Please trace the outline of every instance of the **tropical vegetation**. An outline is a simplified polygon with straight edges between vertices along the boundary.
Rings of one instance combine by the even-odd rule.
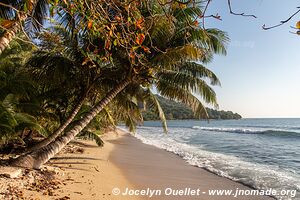
[[[0,59],[1,94],[0,123],[3,128],[1,132],[6,147],[18,140],[22,143],[24,153],[12,160],[11,165],[33,168],[39,168],[76,137],[93,138],[100,145],[104,145],[98,135],[107,127],[113,127],[120,122],[124,122],[132,132],[135,126],[143,121],[142,111],[147,108],[156,113],[162,122],[163,129],[167,132],[166,116],[157,96],[152,93],[154,89],[163,97],[180,102],[190,107],[196,118],[210,118],[204,103],[216,107],[218,106],[215,92],[211,86],[221,84],[216,75],[204,65],[212,60],[214,54],[226,54],[226,45],[229,40],[225,32],[214,28],[204,29],[202,8],[200,4],[189,1],[168,1],[164,3],[156,0],[146,1],[73,1],[37,1],[22,0],[0,5],[1,31],[0,45],[2,53]],[[50,18],[45,28],[39,18],[48,14]],[[37,23],[32,30],[27,29],[27,21]],[[20,53],[9,53],[18,46],[21,47],[22,57]],[[19,35],[16,35],[15,27],[19,29]],[[10,42],[13,37],[16,47]],[[17,61],[15,57],[24,59]],[[18,22],[18,26],[12,25]],[[12,69],[13,73],[7,72]],[[38,137],[43,139],[34,140]]]

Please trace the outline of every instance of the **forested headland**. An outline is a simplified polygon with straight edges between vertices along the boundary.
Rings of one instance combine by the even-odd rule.
[[[161,106],[165,113],[166,117],[166,119],[171,120],[175,120],[196,119],[200,119],[196,117],[195,116],[192,111],[189,107],[182,103],[166,99],[166,98],[157,95],[158,100]],[[209,108],[206,108],[209,118],[210,119],[220,119],[224,120],[229,119],[240,119],[243,117],[239,114],[231,111],[227,111],[221,110],[221,111]],[[159,120],[159,118],[157,114],[150,109],[147,109],[144,113],[143,111],[143,116],[144,120]]]

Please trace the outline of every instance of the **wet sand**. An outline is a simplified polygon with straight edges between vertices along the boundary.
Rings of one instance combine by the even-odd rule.
[[[31,200],[41,199],[62,200],[125,200],[145,200],[149,199],[160,200],[224,200],[234,199],[243,200],[258,200],[273,199],[273,198],[262,196],[238,196],[236,199],[233,195],[229,196],[213,196],[208,194],[209,190],[218,189],[232,190],[233,194],[238,187],[241,190],[250,190],[250,188],[241,184],[211,173],[203,169],[189,165],[182,159],[178,156],[174,154],[143,143],[134,137],[123,131],[118,130],[117,134],[112,132],[104,135],[105,146],[102,148],[98,147],[93,141],[78,141],[72,142],[71,147],[79,147],[83,150],[79,152],[64,151],[51,160],[45,165],[52,167],[60,172],[56,177],[65,184],[60,184],[58,189],[53,190],[53,196],[45,195],[41,192],[28,190],[24,191],[24,196]],[[119,194],[125,192],[127,188],[136,192],[144,192],[144,195],[125,195]],[[165,192],[177,192],[177,194],[172,194],[167,196]]]
[[[110,157],[111,162],[121,169],[124,175],[135,187],[130,189],[142,189],[147,192],[148,187],[153,190],[157,189],[161,191],[161,194],[155,195],[150,199],[165,200],[175,200],[180,199],[184,200],[195,199],[200,200],[221,199],[230,200],[234,199],[244,200],[273,199],[273,198],[262,196],[238,196],[236,199],[233,195],[225,196],[210,196],[208,193],[209,190],[232,190],[234,194],[237,188],[241,190],[251,190],[251,188],[223,177],[218,176],[203,169],[189,165],[182,159],[178,156],[174,154],[143,143],[134,137],[130,136],[129,134],[125,134],[124,136],[116,140],[108,141],[114,144],[114,149],[111,154]],[[166,196],[165,193],[169,193],[171,190],[166,188],[178,189],[183,191],[186,195],[172,195]],[[200,188],[200,193],[193,195],[188,188],[196,190]],[[146,194],[142,199],[149,199]],[[127,188],[120,188],[123,192]],[[148,189],[148,194],[150,194]]]

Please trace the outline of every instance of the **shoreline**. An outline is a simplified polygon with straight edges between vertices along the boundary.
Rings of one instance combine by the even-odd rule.
[[[97,200],[101,199],[106,200],[127,200],[128,198],[121,198],[112,194],[112,188],[117,187],[125,187],[123,186],[133,187],[130,181],[125,178],[121,170],[116,165],[112,163],[109,157],[114,150],[115,146],[108,141],[118,140],[121,136],[119,132],[110,131],[110,132],[104,134],[102,138],[105,143],[103,147],[98,147],[94,141],[80,141],[79,144],[83,145],[84,153],[77,155],[73,154],[69,155],[69,160],[61,162],[52,161],[51,165],[59,168],[66,167],[66,177],[72,181],[70,183],[63,186],[61,191],[63,196],[70,197],[71,200],[83,200],[81,199]],[[65,153],[56,157],[64,159]],[[129,199],[140,200],[138,197]]]
[[[83,140],[75,140],[71,142],[58,154],[43,166],[42,170],[30,170],[10,167],[0,166],[0,199],[10,200],[14,199],[35,200],[97,200],[101,199],[106,200],[127,200],[127,197],[122,198],[112,195],[112,188],[125,186],[134,187],[124,176],[120,169],[110,161],[109,156],[114,149],[114,145],[106,140],[116,140],[121,136],[117,133],[111,131],[104,134],[103,139],[105,143],[104,147],[100,147],[96,145],[95,141]],[[15,174],[15,172],[20,172],[18,176],[14,177],[8,177],[4,174]],[[141,200],[137,197],[133,197],[132,200]]]
[[[232,199],[233,195],[217,195],[213,196],[206,193],[210,190],[231,190],[235,193],[237,188],[240,190],[251,190],[253,189],[245,185],[217,175],[205,169],[190,165],[177,155],[144,143],[121,129],[105,133],[101,138],[105,141],[104,147],[98,147],[94,141],[76,140],[64,148],[64,150],[46,164],[43,170],[34,170],[24,171],[22,176],[17,178],[10,178],[0,177],[0,185],[2,188],[0,195],[5,194],[5,199],[19,199],[21,194],[22,199],[29,200],[80,200],[84,199],[95,200],[103,199],[106,200],[144,200],[150,198],[156,200],[187,200],[191,199],[208,200],[226,200]],[[234,199],[249,200],[260,200],[275,199],[267,196],[239,196]],[[10,193],[12,188],[18,192]],[[113,195],[116,191],[123,194]],[[167,190],[171,194],[166,194]],[[38,180],[34,177],[40,177]],[[44,179],[46,176],[49,180]]]
[[[194,166],[187,163],[179,156],[175,154],[144,143],[131,135],[125,131],[118,129],[124,135],[116,141],[109,141],[116,145],[110,156],[111,161],[122,171],[124,175],[135,187],[134,189],[145,190],[158,188],[162,191],[167,188],[179,189],[199,189],[206,193],[197,196],[197,199],[232,199],[232,196],[209,196],[206,191],[213,190],[232,190],[235,192],[237,188],[240,190],[253,190],[254,188],[239,182],[234,181],[228,178],[220,176],[211,172],[206,169]],[[167,199],[195,199],[195,196],[191,195],[183,196],[162,196],[161,195],[151,197],[151,199]],[[273,197],[267,196],[238,196],[238,199],[274,199]]]

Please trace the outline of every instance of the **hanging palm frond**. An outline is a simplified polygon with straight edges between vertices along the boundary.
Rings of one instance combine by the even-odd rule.
[[[94,131],[91,131],[85,130],[81,132],[77,137],[83,139],[94,140],[99,147],[103,147],[104,145],[104,141],[100,138],[99,134],[100,135],[98,132]]]
[[[147,89],[145,93],[146,98],[144,100],[146,103],[149,109],[151,109],[155,111],[158,115],[161,121],[162,125],[163,128],[165,133],[168,133],[168,130],[166,118],[163,110],[156,96],[156,95],[153,94],[150,89]]]

